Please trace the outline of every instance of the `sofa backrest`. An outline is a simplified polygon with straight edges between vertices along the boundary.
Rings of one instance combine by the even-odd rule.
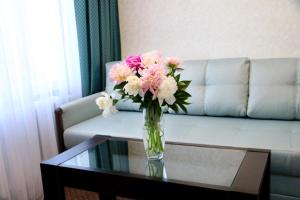
[[[284,58],[278,59],[255,59],[251,60],[249,87],[249,98],[247,114],[249,117],[267,119],[283,119],[287,120],[296,119],[300,119],[300,62],[298,58]]]
[[[188,92],[193,95],[190,99],[190,104],[187,108],[189,114],[196,115],[225,116],[244,117],[247,112],[248,86],[249,64],[248,58],[228,58],[226,59],[204,60],[195,60],[183,61],[182,66],[183,70],[181,75],[182,79],[192,80],[191,84],[188,89]]]
[[[300,59],[296,58],[272,59],[256,59],[250,60],[246,58],[227,58],[225,59],[197,60],[187,60],[183,62],[181,67],[185,69],[181,72],[181,78],[187,80],[192,80],[191,84],[187,90],[192,96],[189,100],[191,104],[187,106],[188,114],[193,115],[226,116],[268,119],[283,119],[287,120],[300,119]],[[117,107],[121,110],[138,110],[139,106],[129,101],[118,103]],[[113,84],[107,76],[106,83],[106,90],[111,93],[113,92]],[[117,62],[112,62],[106,64],[106,71],[109,72],[110,67]]]

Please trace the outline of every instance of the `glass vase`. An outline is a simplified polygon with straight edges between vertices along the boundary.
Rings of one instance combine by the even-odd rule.
[[[165,143],[164,135],[163,122],[163,115],[162,108],[159,106],[150,106],[145,109],[143,109],[143,117],[144,121],[143,126],[143,138],[145,150],[148,160],[159,160],[163,158]]]
[[[167,179],[167,175],[166,170],[163,159],[159,160],[148,160],[148,170],[149,176],[150,176],[157,179]]]

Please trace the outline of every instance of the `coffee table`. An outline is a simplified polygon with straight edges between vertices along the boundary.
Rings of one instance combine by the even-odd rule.
[[[166,142],[164,159],[160,161],[147,161],[144,150],[143,144],[142,140],[132,139],[117,138],[106,136],[96,136],[52,158],[41,163],[41,168],[44,192],[45,199],[65,199],[65,187],[74,188],[95,192],[100,195],[100,199],[114,199],[119,196],[136,199],[246,199],[269,199],[270,187],[270,150],[268,150],[227,147]]]

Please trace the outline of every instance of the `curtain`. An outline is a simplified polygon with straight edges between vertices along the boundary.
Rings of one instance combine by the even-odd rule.
[[[79,47],[80,60],[82,83],[82,90],[83,96],[85,96],[104,90],[105,86],[105,63],[110,61],[121,60],[120,34],[119,31],[118,8],[117,0],[75,0],[75,8]]]
[[[57,147],[55,135],[54,108],[67,101],[81,97],[81,86],[79,56],[76,29],[74,5],[73,0],[0,0],[0,200],[10,200],[43,199],[42,185],[39,164],[41,160],[49,158],[57,153]]]

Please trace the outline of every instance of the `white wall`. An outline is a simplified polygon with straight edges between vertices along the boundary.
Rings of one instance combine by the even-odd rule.
[[[160,50],[166,55],[176,55],[183,59],[190,59],[213,58],[246,56],[251,58],[268,57],[300,57],[300,0],[119,0],[119,7],[122,53],[123,58],[130,54],[143,52],[154,49]]]

